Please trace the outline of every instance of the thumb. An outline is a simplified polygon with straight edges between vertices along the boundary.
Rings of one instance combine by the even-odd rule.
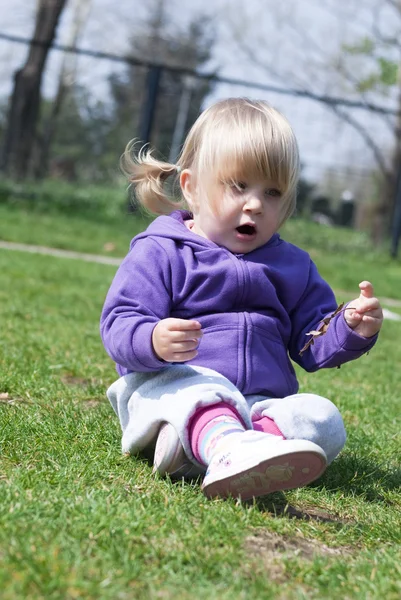
[[[370,282],[366,281],[364,281],[359,284],[360,292],[360,297],[365,298],[372,298],[374,295],[374,291],[373,286]]]

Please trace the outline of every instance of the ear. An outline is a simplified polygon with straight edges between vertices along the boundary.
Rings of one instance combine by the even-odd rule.
[[[180,175],[180,186],[184,197],[186,201],[192,212],[196,212],[197,206],[197,189],[195,177],[193,172],[189,169],[184,169]]]

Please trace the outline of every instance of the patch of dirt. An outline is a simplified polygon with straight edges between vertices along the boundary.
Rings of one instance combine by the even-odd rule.
[[[62,382],[66,385],[73,386],[73,385],[80,386],[87,386],[91,384],[91,380],[82,377],[78,377],[70,375],[65,375],[60,378]]]
[[[262,530],[258,530],[255,534],[247,537],[245,541],[245,550],[249,557],[257,558],[258,567],[263,567],[270,578],[276,581],[284,580],[285,576],[285,567],[282,558],[300,558],[304,560],[310,561],[319,556],[341,557],[349,555],[351,551],[349,547],[332,548],[318,540],[309,540],[299,536],[281,536],[273,532]]]
[[[96,382],[96,379],[91,379],[80,377],[75,376],[67,374],[60,377],[61,382],[68,386],[75,386],[83,388],[86,388]],[[95,408],[104,403],[106,399],[101,399],[92,397],[85,399],[80,399],[79,404],[82,408],[86,409],[90,409]]]
[[[326,511],[319,509],[313,508],[315,509],[302,510],[291,505],[287,505],[281,510],[276,508],[276,514],[280,513],[283,516],[287,515],[291,518],[295,518],[304,520],[309,521],[316,521],[321,522],[332,523],[345,524],[350,522],[350,520],[343,519]]]
[[[293,556],[299,556],[305,559],[311,560],[316,556],[343,556],[350,554],[350,549],[345,547],[336,548],[332,548],[324,544],[318,540],[311,540],[298,536],[291,537],[287,536],[280,536],[274,532],[260,531],[257,534],[250,536],[246,539],[246,549],[253,554],[269,553],[281,557],[282,555]]]
[[[97,399],[89,399],[81,402],[80,401],[80,406],[85,409],[90,409],[95,408],[104,403],[105,402]]]

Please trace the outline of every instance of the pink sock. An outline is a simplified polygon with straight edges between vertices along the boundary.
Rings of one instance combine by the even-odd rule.
[[[285,437],[281,431],[276,424],[274,420],[267,416],[263,416],[256,420],[252,421],[253,429],[259,431],[273,435],[282,436],[285,440]]]
[[[196,412],[189,424],[189,440],[195,457],[201,464],[209,464],[211,456],[218,441],[227,435],[240,432],[245,431],[245,427],[239,415],[235,409],[226,403],[222,402],[215,405],[205,407]]]

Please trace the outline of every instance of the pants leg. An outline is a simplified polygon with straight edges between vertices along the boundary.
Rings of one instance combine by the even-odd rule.
[[[162,422],[168,422],[174,426],[188,458],[198,466],[203,467],[195,458],[191,448],[188,425],[192,417],[199,409],[224,402],[234,408],[241,418],[246,428],[252,429],[248,405],[244,397],[230,381],[215,371],[201,367],[193,367],[186,365],[175,365],[154,373],[132,373],[119,379],[108,388],[107,396],[119,418],[122,430],[122,450],[133,454],[142,450],[154,443]]]
[[[314,394],[302,393],[279,399],[267,399],[257,401],[250,406],[252,419],[254,420],[263,416],[267,416],[272,419],[287,439],[303,439],[311,441],[320,446],[325,451],[329,464],[339,453],[346,442],[346,433],[341,415],[337,408],[330,400]]]

